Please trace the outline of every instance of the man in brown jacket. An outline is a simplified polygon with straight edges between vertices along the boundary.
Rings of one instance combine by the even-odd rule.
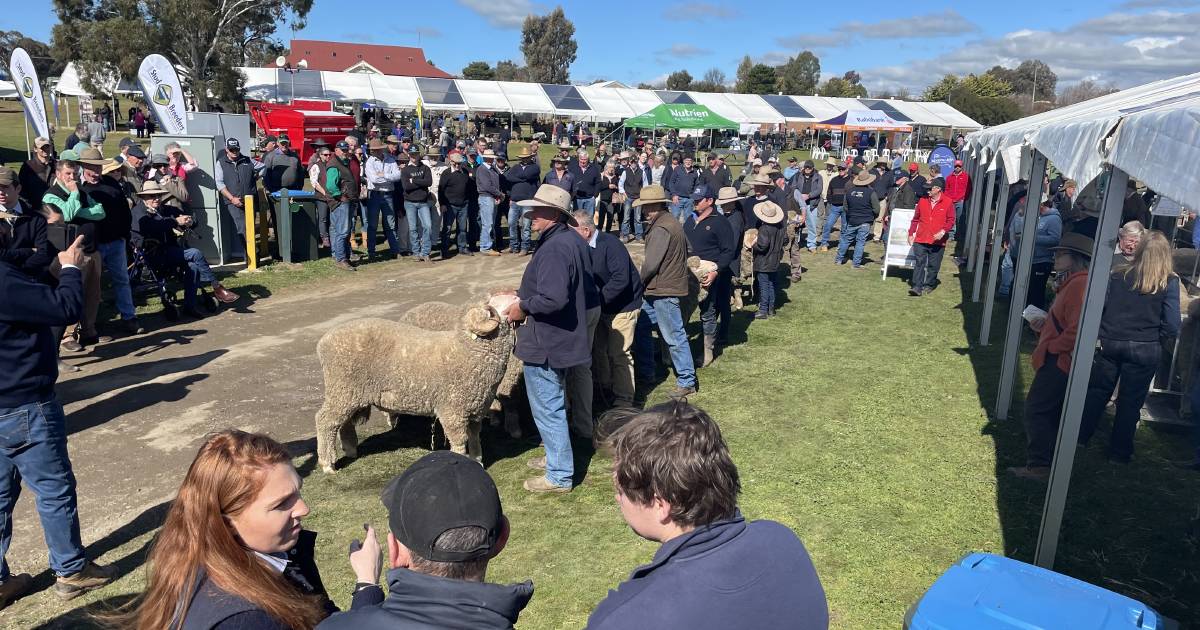
[[[645,238],[645,258],[640,274],[644,289],[643,311],[651,322],[656,322],[663,341],[668,345],[677,380],[675,389],[669,394],[673,398],[683,398],[698,391],[698,383],[680,307],[680,298],[688,295],[687,240],[681,224],[667,209],[668,198],[661,184],[642,187],[640,198],[632,205],[642,208],[642,213],[648,223]],[[642,376],[652,376],[653,364],[642,360],[638,367]],[[640,378],[644,383],[650,378]]]

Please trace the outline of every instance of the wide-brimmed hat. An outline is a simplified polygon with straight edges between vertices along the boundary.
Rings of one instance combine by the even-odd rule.
[[[391,144],[400,144],[400,140],[398,136],[391,134],[393,135],[388,135],[386,139],[386,143]]]
[[[310,146],[315,147],[325,147],[330,146],[324,139],[318,138],[310,142]]]
[[[563,164],[569,163],[569,158],[564,157],[560,155],[554,155],[551,160],[552,163],[558,162],[559,163],[565,163]]]
[[[1060,242],[1057,246],[1050,248],[1053,251],[1071,251],[1084,256],[1090,259],[1094,248],[1094,240],[1086,235],[1075,232],[1069,232],[1062,235]]]
[[[489,148],[490,149],[486,149],[480,154],[483,159],[496,159],[497,156],[493,150]]]
[[[754,206],[753,211],[756,217],[765,223],[772,224],[780,223],[784,220],[785,214],[782,208],[777,204],[768,200],[759,202]]]
[[[620,153],[619,158],[620,159],[631,159],[634,157],[632,153],[627,150],[625,150]]]
[[[461,153],[455,152],[448,156],[449,161],[453,163],[461,163],[465,162],[465,157]]]
[[[719,191],[715,203],[718,205],[722,205],[735,202],[745,198],[744,196],[739,196],[736,188],[732,187],[722,187]]]
[[[766,187],[774,186],[772,179],[766,174],[760,172],[752,175],[746,181],[752,186],[768,186]]]
[[[79,152],[79,162],[85,164],[97,166],[105,166],[111,163],[112,160],[104,158],[99,149],[93,148],[88,148]]]
[[[124,163],[115,160],[101,168],[101,175],[107,175],[119,170],[120,170],[124,167]]]
[[[656,204],[660,203],[664,204],[669,203],[669,199],[664,188],[660,185],[649,185],[642,188],[638,199],[633,201],[632,206],[637,207],[649,204]]]
[[[541,184],[532,199],[518,201],[517,205],[526,208],[522,214],[522,218],[534,208],[549,208],[557,210],[565,217],[569,225],[578,226],[577,222],[571,214],[572,197],[570,192],[554,184]]]
[[[156,197],[168,194],[168,190],[163,189],[156,181],[150,180],[143,184],[142,190],[136,192],[135,194],[140,197]]]
[[[853,185],[860,186],[868,185],[874,182],[877,177],[865,168],[855,175],[853,181]]]
[[[377,138],[372,138],[369,142],[367,148],[368,151],[381,151],[386,149],[386,145]]]
[[[517,155],[518,159],[525,158],[534,157],[534,152],[531,147],[527,145],[528,146],[523,147]]]
[[[440,158],[440,152],[438,148],[431,146],[426,149],[423,155],[427,157],[435,157]]]
[[[837,160],[832,157],[827,157],[824,163],[827,166],[831,166],[838,167],[841,163]]]

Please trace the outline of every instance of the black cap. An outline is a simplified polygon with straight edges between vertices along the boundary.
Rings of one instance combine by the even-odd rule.
[[[857,165],[861,165],[865,164],[865,160],[863,157],[859,156],[855,156],[853,159],[853,163]]]
[[[313,147],[324,147],[329,146],[327,142],[320,138],[318,138],[309,143]]]
[[[336,143],[335,148],[345,150],[349,150],[350,148],[349,143],[343,140]]]
[[[930,188],[935,186],[942,190],[946,189],[945,188],[945,179],[939,176],[932,179],[929,183]]]
[[[226,142],[226,149],[231,150],[240,151],[241,149],[240,141],[236,138],[228,138]]]
[[[274,142],[278,142],[278,138],[273,135],[269,135],[264,138],[264,145],[267,143]]]
[[[705,199],[715,199],[716,196],[706,182],[699,182],[692,192],[690,197],[694,203]]]
[[[388,511],[388,520],[392,534],[411,551],[427,560],[442,562],[463,562],[486,557],[491,553],[503,530],[503,514],[497,488],[485,469],[472,459],[449,451],[434,451],[421,458],[387,485],[382,495],[382,501]],[[478,527],[488,532],[485,542],[474,549],[458,551],[438,550],[435,541],[447,530],[468,526]]]
[[[790,156],[787,161],[790,163],[795,163],[797,162],[797,158],[794,156]]]
[[[119,142],[119,148],[122,148],[128,145],[136,144],[132,138],[128,137],[123,137]]]
[[[143,149],[137,144],[132,144],[127,151],[127,155],[130,156],[141,159],[145,159],[146,155]]]

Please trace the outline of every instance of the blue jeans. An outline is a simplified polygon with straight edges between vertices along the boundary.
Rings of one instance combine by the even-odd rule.
[[[624,204],[624,211],[620,226],[620,236],[623,238],[628,237],[632,232],[638,240],[643,239],[643,233],[644,227],[641,221],[641,206],[633,207],[633,199],[627,199]]]
[[[709,287],[706,299],[699,304],[701,322],[703,333],[706,337],[714,336],[723,342],[727,338],[731,314],[731,272],[728,267],[720,271],[714,281]]]
[[[136,317],[129,280],[129,271],[126,253],[126,242],[123,238],[109,243],[98,243],[96,247],[100,255],[103,266],[108,273],[114,292],[117,309],[123,320],[132,320]]]
[[[670,208],[674,216],[678,219],[681,224],[686,221],[686,217],[692,213],[694,208],[694,203],[690,197],[680,197],[678,203],[670,204]]]
[[[13,510],[21,491],[22,480],[33,491],[49,554],[49,564],[56,574],[62,576],[75,574],[83,569],[86,559],[81,541],[77,507],[76,482],[68,455],[64,412],[56,397],[52,395],[49,400],[10,408],[0,408],[0,581],[7,580],[10,574],[7,562],[3,560],[11,544]]]
[[[1014,280],[1014,268],[1012,256],[1012,250],[1004,252],[1001,259],[1000,268],[1000,278],[997,293],[1000,297],[1009,297]]]
[[[367,231],[368,235],[367,244],[368,255],[374,255],[376,247],[376,237],[380,212],[382,211],[384,220],[383,225],[384,232],[392,255],[399,255],[400,248],[396,233],[396,219],[392,200],[393,192],[374,190],[369,192],[367,203]]]
[[[493,233],[495,221],[495,199],[489,195],[479,195],[478,198],[480,229],[480,251],[483,252],[493,249]]]
[[[166,267],[174,267],[182,270],[183,274],[184,292],[183,304],[185,308],[194,307],[197,293],[201,282],[211,284],[215,279],[210,267],[201,252],[197,248],[166,247],[160,249],[154,261],[155,266]]]
[[[525,365],[523,369],[528,399],[533,417],[546,451],[546,478],[552,484],[563,487],[573,487],[573,454],[570,442],[565,400],[566,370],[552,368],[547,365]]]
[[[862,265],[862,260],[863,250],[867,237],[871,232],[872,223],[863,223],[863,224],[847,227],[843,227],[839,240],[839,244],[836,259],[839,264],[844,261],[852,238],[854,239],[855,245],[853,256],[853,263],[856,267]]]
[[[774,311],[776,299],[776,284],[775,282],[776,272],[759,272],[753,272],[758,284],[759,302],[759,313],[766,314],[770,314]]]
[[[949,232],[949,241],[953,241],[957,240],[957,234],[960,229],[963,229],[962,220],[964,201],[959,201],[954,203],[955,213],[955,228]]]
[[[635,324],[635,332],[633,348],[637,381],[648,383],[654,380],[656,369],[655,349],[652,334],[653,329],[657,326],[657,317],[653,309],[647,309],[644,302]]]
[[[827,246],[831,235],[831,231],[838,219],[842,219],[840,240],[844,241],[846,237],[845,233],[847,225],[844,212],[844,206],[830,204],[827,206],[828,210],[828,215],[825,221],[820,241],[820,245]]]
[[[405,201],[404,206],[409,223],[410,239],[410,246],[414,255],[428,257],[431,249],[430,232],[431,227],[430,218],[430,208],[428,202],[413,202]]]
[[[441,229],[443,247],[443,251],[447,251],[451,240],[450,224],[454,222],[458,254],[469,253],[468,235],[469,231],[469,204],[465,203],[459,207],[452,204],[447,204],[447,208],[443,213]]]
[[[815,250],[817,246],[818,238],[823,227],[819,203],[807,203],[804,209],[806,225],[807,243],[808,250]]]
[[[524,251],[528,252],[531,248],[531,221],[527,219],[521,218],[524,208],[514,203],[510,203],[508,214],[509,250],[514,253],[520,251]]]
[[[687,338],[678,297],[661,297],[645,296],[642,308],[654,312],[662,339],[668,345],[676,376],[677,387],[695,387],[697,383],[693,359]]]
[[[349,245],[348,240],[350,232],[350,202],[341,202],[335,206],[330,214],[331,232],[331,245],[333,257],[337,262],[344,262],[349,260]]]
[[[574,201],[575,210],[585,211],[594,213],[595,209],[595,197],[589,197],[587,198],[576,198]]]

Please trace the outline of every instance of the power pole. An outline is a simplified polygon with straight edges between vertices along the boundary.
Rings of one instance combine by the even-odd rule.
[[[1036,84],[1038,73],[1040,69],[1040,65],[1035,65],[1035,69],[1034,78],[1031,90],[1031,114],[1034,109],[1036,97]]]

